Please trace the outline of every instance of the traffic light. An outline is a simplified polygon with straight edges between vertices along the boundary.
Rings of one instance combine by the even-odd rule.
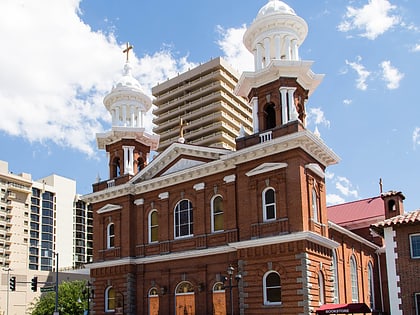
[[[31,283],[31,290],[34,292],[38,291],[37,290],[37,288],[38,280],[36,276],[32,278]]]
[[[15,291],[16,289],[16,278],[17,277],[13,276],[11,278],[10,276],[9,283],[9,287],[11,291]]]

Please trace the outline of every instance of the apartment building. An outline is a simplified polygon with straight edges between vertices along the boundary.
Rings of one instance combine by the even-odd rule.
[[[152,93],[155,97],[153,113],[156,117],[152,120],[156,127],[152,130],[160,136],[159,152],[163,151],[173,143],[182,138],[185,143],[234,150],[235,148],[235,140],[241,133],[252,134],[252,111],[246,99],[235,94],[234,90],[240,75],[222,58],[218,57],[195,68],[159,84],[152,89]]]
[[[40,291],[32,292],[30,286],[31,279],[36,276],[42,288],[44,282],[53,282],[57,264],[60,271],[68,269],[81,268],[92,259],[93,238],[92,231],[93,222],[91,209],[89,205],[82,201],[76,193],[76,184],[74,180],[62,177],[54,174],[35,181],[29,173],[15,174],[9,171],[7,162],[0,160],[0,261],[1,271],[0,294],[0,312],[9,308],[10,314],[24,314],[35,297],[40,295]],[[10,277],[16,277],[16,291],[10,291],[9,283]],[[70,280],[74,277],[69,275]]]

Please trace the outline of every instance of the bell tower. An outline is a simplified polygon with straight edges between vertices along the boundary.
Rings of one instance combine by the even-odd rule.
[[[314,74],[311,70],[312,61],[302,61],[299,56],[299,48],[307,36],[308,30],[307,24],[301,17],[297,16],[294,10],[282,1],[274,0],[269,0],[267,4],[261,8],[256,17],[243,36],[244,45],[254,55],[254,71],[244,72],[236,88],[236,93],[241,96],[247,97],[253,112],[253,125],[254,134],[264,134],[261,141],[268,138],[276,137],[278,129],[290,125],[297,125],[297,127],[305,127],[306,111],[306,101],[323,79],[323,75]],[[292,132],[297,129],[291,128],[291,130],[282,132],[281,134]]]
[[[152,105],[151,98],[145,94],[138,81],[132,76],[131,72],[132,68],[129,62],[129,52],[133,47],[127,43],[126,47],[123,51],[126,55],[126,61],[124,68],[123,75],[113,87],[110,93],[106,95],[103,102],[106,108],[112,117],[112,126],[111,130],[105,133],[97,134],[97,142],[98,148],[106,150],[109,161],[109,179],[121,178],[120,182],[123,183],[127,181],[147,165],[147,161],[151,150],[156,150],[159,143],[159,136],[150,134],[145,131],[144,124],[144,116],[150,109]]]

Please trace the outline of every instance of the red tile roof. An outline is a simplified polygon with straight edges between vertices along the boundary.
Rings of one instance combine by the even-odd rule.
[[[360,200],[346,203],[327,207],[328,215],[328,219],[334,223],[344,227],[366,223],[366,227],[373,223],[371,222],[376,222],[385,218],[384,202],[380,196]]]
[[[420,210],[415,210],[417,211],[408,212],[401,215],[397,216],[378,222],[372,225],[378,228],[382,228],[387,227],[394,225],[403,224],[415,223],[420,222]]]

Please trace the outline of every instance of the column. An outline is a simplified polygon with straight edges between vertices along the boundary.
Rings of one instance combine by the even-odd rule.
[[[260,70],[262,67],[262,45],[259,43],[257,43],[257,50],[256,67],[256,71]]]
[[[274,39],[275,43],[275,59],[276,59],[280,60],[281,58],[281,39],[280,35],[276,34]]]
[[[143,126],[142,117],[142,113],[139,107],[136,107],[137,117],[136,125],[137,127],[141,127]]]
[[[287,89],[286,87],[282,87],[278,90],[280,90],[281,96],[281,102],[282,120],[282,124],[286,124],[288,121],[288,115],[287,96]]]
[[[298,50],[297,41],[298,40],[294,39],[292,41],[291,51],[292,49],[292,59],[295,60],[299,60]]]
[[[115,114],[116,112],[115,121],[115,126],[119,126],[120,124],[120,106],[115,106]]]
[[[291,60],[291,42],[289,37],[286,37],[285,40],[285,48],[286,56],[286,60]]]
[[[264,38],[265,58],[265,66],[266,68],[269,64],[271,59],[271,52],[270,54],[271,47],[270,42],[270,38],[266,37],[267,38]]]
[[[130,146],[129,148],[128,146],[129,152],[129,156],[128,169],[128,173],[131,175],[135,174],[134,173],[134,146]]]
[[[131,122],[131,127],[135,127],[135,109],[133,105],[131,106],[130,106]]]
[[[253,128],[254,134],[259,132],[259,128],[258,111],[258,99],[257,97],[253,97],[251,101],[252,103],[252,108],[253,124]]]
[[[122,124],[125,128],[127,125],[127,106],[123,105],[122,108]]]
[[[297,88],[289,88],[287,89],[289,101],[288,103],[289,107],[290,119],[292,121],[298,120],[298,113],[295,105],[294,98],[294,93],[296,89]]]
[[[256,71],[258,66],[257,65],[257,59],[258,61],[257,54],[257,49],[255,49],[253,50],[254,62],[254,70]]]
[[[123,146],[124,156],[124,175],[127,174],[128,174],[128,148],[127,146]]]

